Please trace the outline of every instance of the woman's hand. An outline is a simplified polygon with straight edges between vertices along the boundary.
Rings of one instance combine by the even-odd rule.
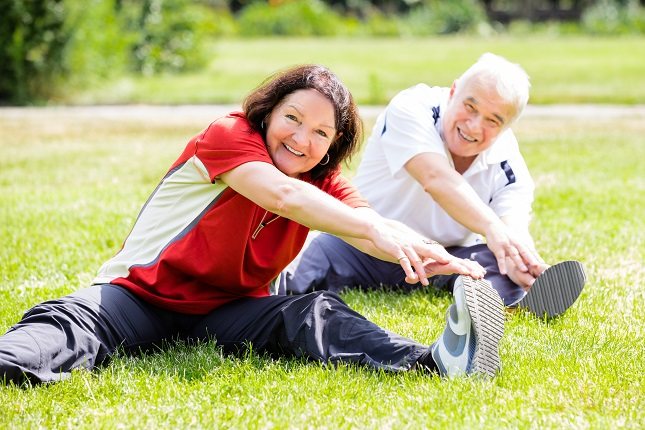
[[[389,256],[388,261],[397,261],[403,269],[406,275],[406,282],[411,283],[420,282],[424,285],[429,285],[427,277],[442,274],[451,274],[455,273],[470,276],[478,279],[484,276],[485,270],[476,262],[455,257],[451,255],[438,243],[423,237],[401,223],[390,220],[383,220],[383,222],[375,224],[375,235],[372,241],[374,245],[380,252]]]
[[[442,245],[434,241],[423,239],[422,242],[429,249],[416,252],[424,257],[423,263],[424,269],[424,276],[429,277],[444,274],[455,274],[466,275],[478,279],[482,278],[486,272],[484,268],[478,263],[474,261],[455,257],[449,254]],[[411,283],[416,282],[416,279],[406,279],[406,282]]]

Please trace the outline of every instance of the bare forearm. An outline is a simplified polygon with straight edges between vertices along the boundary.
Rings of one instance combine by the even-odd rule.
[[[485,236],[488,246],[495,255],[500,269],[500,273],[506,274],[506,257],[512,258],[519,269],[525,271],[538,265],[538,261],[531,249],[520,240],[516,239],[508,226],[481,200],[477,194],[464,179],[449,163],[443,156],[436,154],[424,153],[416,156],[406,163],[406,169],[414,179],[422,185],[424,189],[451,217],[471,231]]]
[[[371,238],[371,230],[376,219],[361,216],[360,212],[348,206],[311,185],[303,182],[299,181],[287,186],[277,198],[274,207],[265,208],[279,215],[297,222],[312,229],[326,232],[334,235],[366,239]]]
[[[464,180],[454,180],[449,177],[440,177],[431,179],[425,184],[424,188],[432,197],[451,217],[471,231],[484,235],[488,233],[490,226],[502,222],[499,218],[480,198],[470,186]]]
[[[381,217],[379,214],[370,208],[360,208],[356,210],[362,218],[374,220],[376,222],[381,222],[394,232],[398,232],[401,236],[408,237],[412,240],[416,240],[423,237],[421,235],[406,225],[398,221]],[[356,248],[367,254],[385,261],[395,262],[389,255],[384,254],[369,241],[358,238],[340,236],[340,238]],[[429,240],[423,240],[427,243],[437,243],[431,239]]]
[[[375,246],[373,242],[365,239],[343,235],[337,235],[343,240],[357,249],[376,258],[386,261],[395,262],[390,255],[384,253]],[[370,208],[360,208],[355,209],[355,213],[359,215],[362,219],[368,220],[371,222],[380,222],[389,225],[389,220],[382,218],[380,215]]]
[[[455,220],[471,231],[484,235],[488,233],[492,225],[501,224],[500,220],[496,215],[480,198],[472,188],[456,170],[452,167],[444,156],[430,153],[422,153],[412,158],[405,167],[408,172],[439,205]]]
[[[369,219],[362,217],[353,209],[308,183],[286,176],[269,164],[258,162],[249,162],[221,175],[221,179],[237,192],[267,210],[278,215],[292,220],[313,229],[322,231],[337,235],[362,238],[371,240],[374,235],[374,223]]]

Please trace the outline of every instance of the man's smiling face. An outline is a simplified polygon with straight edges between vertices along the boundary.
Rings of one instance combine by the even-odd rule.
[[[508,126],[515,114],[513,105],[500,97],[495,88],[481,79],[472,78],[465,82],[456,82],[451,89],[450,98],[443,119],[443,137],[452,156],[454,157],[474,159],[477,155],[491,146],[499,134]]]

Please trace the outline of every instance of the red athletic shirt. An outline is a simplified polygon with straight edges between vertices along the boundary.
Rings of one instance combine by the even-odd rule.
[[[220,174],[247,162],[258,161],[273,164],[261,135],[252,130],[243,113],[234,112],[213,122],[206,130],[192,139],[145,204],[121,250],[101,267],[93,284],[110,283],[123,286],[141,298],[157,306],[181,313],[204,314],[230,301],[243,297],[260,297],[269,295],[269,284],[296,255],[304,244],[308,228],[290,220],[268,212],[217,179]],[[301,178],[352,207],[369,206],[356,190],[338,171],[324,179],[313,181],[306,174]]]

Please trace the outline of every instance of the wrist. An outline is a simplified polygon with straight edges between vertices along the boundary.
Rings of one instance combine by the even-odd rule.
[[[483,233],[486,236],[488,236],[493,232],[505,229],[505,225],[497,216],[489,218],[484,222]]]

